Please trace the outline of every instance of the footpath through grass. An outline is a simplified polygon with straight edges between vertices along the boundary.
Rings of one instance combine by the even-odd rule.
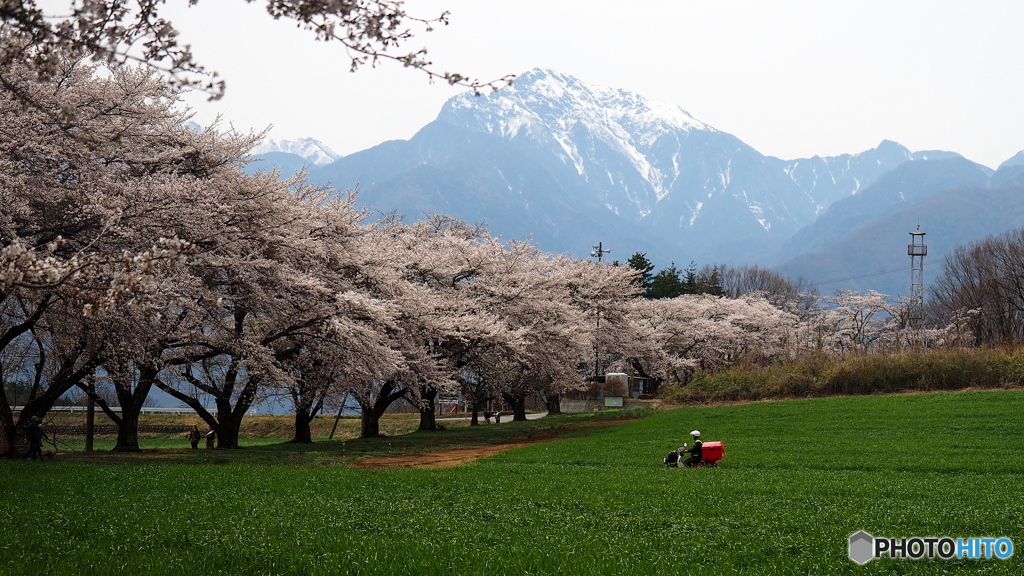
[[[254,429],[279,429],[286,437],[247,433],[240,440],[241,450],[207,450],[202,444],[198,450],[190,449],[183,433],[140,440],[142,453],[109,453],[115,444],[113,437],[96,440],[93,454],[84,452],[84,438],[62,438],[56,443],[60,453],[57,459],[63,462],[140,464],[148,462],[195,464],[252,464],[276,466],[294,466],[347,467],[359,459],[386,457],[480,446],[542,441],[557,438],[571,438],[589,434],[594,427],[604,427],[656,413],[652,408],[625,411],[615,411],[562,415],[519,423],[507,421],[501,424],[484,424],[471,428],[467,420],[444,420],[443,424],[447,429],[434,432],[414,433],[418,424],[418,415],[389,415],[382,419],[382,437],[366,439],[358,438],[358,420],[341,421],[350,427],[333,441],[327,441],[328,427],[320,422],[321,437],[314,436],[314,444],[290,444],[285,439],[291,434],[286,417],[262,417],[265,422],[258,422]]]
[[[847,537],[861,528],[876,536],[1005,537],[1024,545],[1024,439],[1020,432],[1024,392],[990,392],[837,398],[672,410],[579,437],[513,450],[457,468],[372,470],[333,467],[140,461],[101,464],[82,461],[0,463],[0,482],[10,490],[0,513],[0,527],[9,535],[0,546],[0,574],[635,574],[1020,574],[1023,568],[1019,554],[1008,560],[875,560],[862,567],[847,559]],[[727,443],[727,456],[720,469],[664,469],[660,459],[694,428]]]

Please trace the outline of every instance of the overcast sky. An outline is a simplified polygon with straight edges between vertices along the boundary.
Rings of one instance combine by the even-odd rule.
[[[589,83],[624,89],[681,106],[699,120],[734,135],[765,154],[787,159],[861,152],[888,138],[915,150],[947,149],[994,168],[1024,147],[1024,3],[1017,0],[858,0],[714,0],[407,0],[407,12],[427,17],[449,10],[451,25],[414,38],[407,48],[427,47],[436,67],[487,80],[541,66],[573,75]],[[201,95],[188,98],[202,124],[218,113],[241,129],[274,127],[271,138],[315,137],[343,155],[393,139],[407,139],[436,116],[445,100],[461,91],[442,84],[430,84],[422,73],[391,63],[349,74],[347,56],[339,44],[314,42],[310,34],[265,16],[262,1],[208,0],[174,15],[184,43],[191,43],[198,59],[227,81],[226,98],[211,105]]]

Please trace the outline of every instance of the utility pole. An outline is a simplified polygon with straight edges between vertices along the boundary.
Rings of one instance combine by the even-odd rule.
[[[595,380],[599,375],[600,369],[598,340],[600,331],[600,309],[598,309],[596,316],[596,329],[594,338],[595,358],[595,370],[594,374]],[[597,256],[599,265],[602,261],[603,254],[610,253],[610,249],[603,249],[603,243],[599,241],[597,245],[592,245],[591,257]]]
[[[86,437],[84,450],[87,452],[92,452],[94,448],[94,422],[95,404],[94,400],[95,388],[95,371],[87,377],[87,400],[86,423]]]

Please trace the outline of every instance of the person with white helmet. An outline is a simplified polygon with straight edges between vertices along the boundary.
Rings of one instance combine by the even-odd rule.
[[[687,467],[692,467],[697,463],[701,462],[702,458],[702,443],[700,430],[694,430],[690,433],[694,440],[694,444],[690,449],[685,451],[691,455],[682,464]]]

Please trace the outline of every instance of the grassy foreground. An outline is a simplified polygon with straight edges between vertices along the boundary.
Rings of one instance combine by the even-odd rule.
[[[457,468],[376,470],[313,466],[270,466],[240,462],[136,461],[100,464],[82,459],[41,463],[0,461],[0,481],[9,491],[0,512],[0,574],[729,574],[1020,574],[1022,552],[1007,560],[876,560],[860,567],[847,560],[847,537],[861,528],[877,536],[1010,537],[1018,547],[1024,543],[1024,437],[1020,432],[1024,392],[996,391],[820,399],[672,410],[579,437],[521,448]],[[660,459],[694,428],[727,443],[727,457],[720,469],[665,470]]]

